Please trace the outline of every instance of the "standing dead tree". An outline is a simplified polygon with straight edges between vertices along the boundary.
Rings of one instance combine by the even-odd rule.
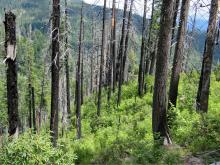
[[[70,103],[70,85],[69,70],[69,57],[68,42],[68,21],[67,23],[68,19],[67,6],[67,0],[65,0],[65,13],[64,22],[65,34],[64,38],[65,36],[65,54],[66,52],[65,57],[65,68],[66,84],[66,98],[68,118],[70,119],[71,114]]]
[[[60,48],[59,39],[60,19],[60,0],[53,0],[53,5],[52,24],[52,56],[51,61],[52,59],[51,74],[52,72],[51,81],[51,110],[50,127],[52,142],[54,146],[56,146],[58,137],[58,119],[59,95],[59,71],[60,67],[59,64]]]
[[[181,10],[180,19],[177,37],[177,44],[175,48],[175,52],[173,61],[173,65],[171,77],[169,95],[169,108],[172,106],[176,107],[177,98],[178,94],[178,88],[179,84],[180,74],[182,70],[183,59],[184,55],[184,46],[186,34],[187,24],[189,9],[190,4],[190,0],[182,0]]]
[[[117,104],[119,107],[121,100],[121,94],[123,78],[123,60],[125,47],[126,31],[126,24],[127,12],[128,0],[125,0],[124,3],[124,8],[123,19],[122,30],[122,34],[120,44],[118,57],[117,66],[117,70],[118,86],[118,93]]]
[[[127,76],[128,72],[128,67],[126,67],[126,63],[128,63],[128,58],[129,42],[130,34],[132,22],[132,14],[133,10],[134,0],[131,0],[130,8],[128,18],[127,28],[127,32],[125,40],[125,47],[123,59],[123,71],[122,69],[123,73],[122,77],[123,79],[123,83],[126,80],[128,79],[125,77],[129,77]]]
[[[102,28],[102,41],[101,54],[100,67],[99,80],[98,95],[97,111],[97,115],[100,116],[101,108],[101,103],[102,87],[102,81],[103,75],[104,61],[105,45],[105,41],[106,25],[106,0],[104,0],[103,14],[103,18],[102,23],[103,23]]]
[[[147,76],[149,72],[151,59],[151,54],[153,50],[152,51],[153,47],[153,43],[152,41],[154,28],[152,27],[155,26],[155,0],[152,1],[151,14],[151,19],[148,32],[147,46],[145,48],[145,52],[146,50],[145,55],[146,53],[145,57],[146,55],[145,60],[145,66],[144,70],[145,68],[144,74],[145,72],[144,76],[145,78],[145,74]],[[146,88],[147,84],[145,82],[144,84],[145,91],[146,93]]]
[[[81,10],[80,27],[79,39],[78,54],[77,64],[76,75],[76,91],[75,95],[76,101],[75,100],[76,106],[76,121],[77,139],[80,139],[81,137],[81,79],[81,67],[82,45],[83,22],[83,1],[82,3]]]
[[[33,121],[33,130],[35,134],[37,132],[36,119],[36,115],[35,102],[35,94],[34,87],[31,88],[32,94],[32,111],[33,119],[32,117]]]
[[[211,3],[210,13],[209,22],[206,39],[204,52],[203,57],[202,67],[201,72],[200,78],[198,91],[197,96],[197,110],[204,112],[207,112],[208,110],[209,91],[210,87],[210,80],[212,65],[213,55],[215,39],[215,35],[217,26],[218,4],[218,0],[212,0]]]
[[[16,16],[10,11],[5,13],[5,22],[4,20],[5,28],[5,45],[6,59],[5,61],[7,65],[7,97],[8,115],[9,127],[8,131],[9,135],[16,138],[18,136],[19,130],[19,123],[18,104],[18,98],[17,79],[17,71],[16,52],[16,24],[15,19],[16,21]]]
[[[113,0],[112,9],[112,21],[111,36],[111,46],[112,62],[112,71],[113,69],[112,74],[113,74],[112,78],[113,92],[115,92],[116,84],[116,63],[117,47],[117,39],[116,18],[116,0]]]
[[[146,18],[147,10],[147,0],[145,0],[144,3],[144,11],[143,18],[142,33],[142,37],[141,54],[139,67],[138,82],[138,94],[140,97],[143,96],[143,92],[144,80],[144,66],[145,56],[146,38],[147,22]]]

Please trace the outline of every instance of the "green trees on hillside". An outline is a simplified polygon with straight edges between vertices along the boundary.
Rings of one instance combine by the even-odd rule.
[[[218,1],[212,0],[210,7],[210,17],[201,70],[201,76],[195,68],[188,68],[183,71],[184,64],[191,58],[196,58],[195,51],[191,51],[192,39],[188,40],[189,30],[187,22],[189,15],[190,0],[177,0],[149,1],[145,0],[143,4],[143,19],[138,21],[143,30],[141,35],[134,23],[136,0],[123,0],[124,6],[122,12],[118,9],[115,0],[103,0],[103,7],[91,6],[81,1],[53,0],[51,18],[48,22],[48,31],[35,29],[29,22],[39,17],[34,11],[34,18],[23,22],[17,18],[19,25],[16,32],[15,14],[10,11],[5,13],[5,46],[4,51],[6,70],[5,74],[5,64],[0,64],[0,94],[0,160],[0,164],[13,164],[12,160],[17,164],[124,164],[181,164],[190,160],[185,156],[189,154],[202,155],[201,151],[208,151],[206,155],[201,157],[205,163],[212,161],[207,155],[215,152],[214,158],[219,156],[219,103],[219,68],[215,67],[213,74],[212,73],[214,43],[217,29]],[[26,4],[22,10],[29,10],[38,3],[31,1],[27,4],[25,0],[21,2]],[[8,137],[20,134],[18,138],[8,140]],[[0,31],[0,37],[4,40],[4,34]],[[197,113],[196,109],[207,113]],[[192,32],[197,28],[194,24]],[[101,11],[94,12],[94,8]],[[74,9],[81,11],[75,13]],[[179,14],[179,6],[182,6]],[[169,90],[166,89],[169,83]],[[169,64],[172,59],[173,63]],[[75,8],[71,7],[75,4]]]

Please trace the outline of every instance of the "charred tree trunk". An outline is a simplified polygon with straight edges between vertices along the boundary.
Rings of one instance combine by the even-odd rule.
[[[92,18],[92,43],[93,41],[92,45],[93,43],[92,48],[92,52],[90,58],[90,93],[93,94],[93,84],[94,72],[93,68],[94,70],[94,60],[95,46],[95,29],[94,25],[95,27],[94,22],[94,15]]]
[[[32,98],[31,100],[32,96],[31,98],[32,94],[32,87],[30,83],[28,85],[28,102],[29,116],[29,122],[28,120],[29,124],[29,128],[32,128]]]
[[[127,31],[125,42],[125,47],[123,59],[123,75],[122,79],[123,77],[123,83],[125,79],[126,78],[126,74],[128,74],[126,71],[126,65],[128,54],[129,43],[130,33],[131,28],[132,16],[133,8],[134,0],[131,0],[130,9],[128,18]]]
[[[32,117],[33,121],[33,128],[35,134],[37,130],[36,123],[36,116],[35,103],[35,96],[34,87],[31,88],[32,98],[32,107],[33,119]]]
[[[179,10],[180,0],[174,0],[173,15],[172,31],[171,45],[172,44],[175,42],[175,38],[177,37],[175,37],[176,29],[177,19]],[[170,57],[172,54],[172,48],[171,46],[170,53]]]
[[[153,45],[152,40],[152,35],[154,34],[152,34],[154,23],[155,23],[154,19],[155,7],[154,9],[155,4],[155,0],[153,0],[152,3],[151,12],[152,10],[151,15],[151,20],[149,28],[148,36],[147,47],[145,48],[146,50],[144,51],[146,51],[145,55],[146,53],[145,64],[145,69],[144,73],[145,72],[144,77],[144,79],[146,74],[146,77],[149,73],[151,62],[152,48],[150,47],[154,47],[151,45]],[[145,83],[144,82],[145,90],[145,94],[146,92],[146,88],[147,84]]]
[[[173,105],[175,108],[176,106],[177,99],[178,93],[178,89],[180,74],[182,70],[183,59],[184,53],[184,45],[186,34],[187,22],[189,10],[190,0],[182,0],[181,10],[180,19],[177,37],[177,44],[175,49],[175,53],[174,55],[172,72],[171,77],[169,95],[169,108]]]
[[[107,58],[108,64],[107,69],[108,67],[107,74],[107,89],[108,87],[107,91],[108,89],[107,95],[107,99],[108,107],[110,106],[110,102],[112,89],[112,70],[113,72],[112,67],[112,63],[113,59],[112,58],[111,48],[111,44],[112,43],[108,44]]]
[[[99,81],[98,96],[97,112],[97,115],[100,116],[101,106],[101,100],[102,90],[102,86],[103,70],[104,59],[105,47],[105,35],[106,27],[105,23],[106,19],[106,0],[104,0],[103,15],[103,20],[102,35],[102,40],[101,55],[100,66]]]
[[[157,50],[157,44],[155,44],[155,46],[154,50],[151,54],[151,60],[149,73],[150,75],[154,75],[155,69],[156,60]],[[157,39],[156,42],[158,42]]]
[[[42,111],[45,107],[45,101],[46,103],[45,99],[44,92],[45,81],[45,77],[46,65],[45,67],[46,63],[45,65],[46,61],[45,63],[46,59],[44,62],[43,74],[43,78],[41,84],[41,90],[40,101],[40,105],[39,120],[39,129],[42,125]]]
[[[51,110],[50,127],[51,135],[52,139],[51,139],[54,146],[56,146],[58,137],[58,120],[59,94],[59,66],[59,58],[60,52],[59,47],[59,38],[60,18],[60,0],[53,0],[53,12],[52,17],[53,15],[52,22],[52,60],[52,66],[51,70],[52,74],[51,81]]]
[[[120,77],[121,67],[121,65],[123,69],[123,66],[122,66],[125,47],[126,30],[126,22],[127,14],[128,0],[125,0],[124,3],[124,11],[123,16],[122,31],[120,43],[119,49],[119,53],[117,59],[117,74],[116,72],[117,76],[117,80],[120,81]]]
[[[18,104],[18,99],[17,80],[17,71],[16,52],[16,23],[15,21],[16,17],[11,11],[5,13],[5,23],[4,21],[5,27],[5,47],[6,55],[7,73],[7,97],[8,115],[9,127],[8,131],[10,137],[11,136],[17,137],[19,132],[19,123]]]
[[[177,20],[178,12],[179,10],[180,0],[175,0],[175,4],[173,10],[173,16],[172,31],[172,42],[175,37],[176,28]]]
[[[159,34],[158,49],[156,67],[155,79],[154,88],[153,100],[152,123],[152,128],[155,140],[159,140],[157,134],[159,134],[159,139],[165,142],[165,139],[167,143],[171,143],[171,141],[169,135],[168,127],[167,122],[167,95],[166,86],[168,74],[168,57],[170,45],[171,33],[172,23],[173,1],[169,0],[163,0],[162,4],[161,15],[160,29]]]
[[[70,101],[70,85],[69,70],[69,58],[68,43],[68,27],[67,20],[68,16],[67,9],[67,0],[65,0],[65,26],[64,24],[65,28],[65,53],[66,51],[65,60],[65,68],[66,84],[66,94],[67,108],[68,118],[69,120],[71,116]]]
[[[84,100],[84,61],[85,53],[84,44],[84,40],[85,30],[84,32],[85,28],[84,23],[83,21],[82,32],[82,38],[81,45],[82,49],[80,50],[82,50],[81,55],[82,53],[81,58],[81,87],[80,85],[81,89],[81,105],[83,104]],[[83,15],[82,16],[83,18]]]
[[[139,67],[138,82],[138,94],[141,98],[143,96],[143,92],[144,80],[144,67],[145,55],[146,39],[146,27],[147,29],[146,25],[147,19],[146,21],[147,5],[147,0],[145,0],[144,3],[144,9],[142,31],[142,40],[141,51],[141,55]]]
[[[122,34],[120,43],[118,59],[118,64],[117,68],[118,76],[118,93],[117,104],[119,107],[121,100],[121,94],[123,78],[123,61],[125,46],[125,40],[126,36],[125,31],[126,30],[125,23],[126,25],[127,12],[128,0],[125,0],[124,5],[123,23],[122,26]]]
[[[83,3],[82,1],[81,14],[80,26],[79,43],[79,50],[77,63],[76,78],[76,122],[77,136],[76,134],[78,140],[79,139],[81,138],[81,63],[82,47],[82,39],[83,35],[82,37],[83,29]]]
[[[112,75],[113,83],[113,92],[115,92],[116,84],[116,63],[117,47],[116,28],[116,0],[113,0],[112,9],[112,25],[111,34],[112,32],[111,37],[111,45],[112,61],[112,67],[113,73],[112,71],[113,77]]]
[[[204,112],[208,112],[208,102],[209,96],[210,82],[210,78],[212,66],[213,54],[215,38],[215,34],[217,25],[218,5],[218,0],[212,0],[211,3],[210,13],[209,22],[206,39],[204,52],[203,57],[202,68],[200,78],[199,86],[197,96],[197,110]]]

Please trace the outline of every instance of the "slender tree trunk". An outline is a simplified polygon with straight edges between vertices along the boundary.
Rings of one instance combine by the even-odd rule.
[[[76,134],[78,140],[79,139],[81,138],[81,63],[82,47],[82,41],[83,35],[82,37],[83,29],[83,3],[82,1],[81,13],[80,26],[79,43],[79,49],[77,65],[76,76],[76,122],[77,136]]]
[[[172,143],[171,142],[169,135],[168,127],[167,122],[167,95],[166,86],[168,74],[168,57],[170,45],[171,34],[172,22],[172,18],[173,6],[174,4],[172,0],[163,0],[162,3],[161,17],[158,46],[157,58],[156,67],[155,79],[154,88],[153,100],[152,123],[152,128],[154,136],[154,139],[157,140],[158,138],[157,134],[159,134],[160,138],[168,143]]]
[[[68,17],[67,8],[67,0],[65,0],[65,26],[64,24],[65,28],[65,53],[66,51],[65,60],[65,68],[66,84],[66,92],[67,108],[68,118],[69,120],[71,116],[70,101],[70,85],[69,70],[69,58],[68,43],[68,26],[67,21]]]
[[[7,66],[7,97],[8,115],[9,127],[8,131],[9,135],[16,138],[18,136],[19,130],[19,123],[18,104],[18,99],[17,80],[17,71],[16,52],[16,23],[15,21],[16,17],[11,11],[5,13],[5,23],[4,21],[5,27],[5,41],[6,61],[5,59]]]
[[[129,43],[130,33],[131,28],[132,16],[133,8],[134,0],[131,0],[130,9],[128,18],[127,31],[125,42],[125,50],[123,58],[123,75],[122,79],[123,77],[123,83],[126,78],[126,74],[128,74],[126,71],[126,65],[128,54]]]
[[[153,0],[152,3],[151,12],[152,10],[151,15],[151,20],[149,28],[148,37],[147,45],[149,45],[145,48],[146,50],[145,66],[145,70],[144,73],[145,71],[144,78],[146,74],[146,77],[149,73],[151,60],[152,56],[151,58],[152,53],[151,55],[152,48],[150,47],[153,47],[152,38],[153,34],[152,33],[153,27],[155,22],[154,19],[155,7],[154,9],[155,4],[155,0]],[[144,84],[146,89],[147,84],[145,83]],[[146,93],[146,90],[145,91]]]
[[[124,3],[124,10],[123,17],[122,30],[120,44],[119,49],[119,53],[117,58],[117,60],[118,58],[116,67],[117,71],[117,80],[120,81],[120,75],[121,69],[121,65],[123,65],[122,63],[124,54],[125,46],[126,30],[126,22],[127,14],[128,0],[125,0]]]
[[[98,97],[98,93],[99,79],[99,66],[100,68],[99,61],[99,45],[97,48],[96,54],[97,52],[96,66],[96,76],[95,80],[96,88],[96,94]],[[97,102],[97,98],[96,96],[96,101],[94,102]],[[99,42],[100,41],[96,42],[99,43]]]
[[[36,115],[35,102],[35,94],[34,87],[31,88],[32,94],[32,105],[33,119],[32,117],[33,121],[33,128],[35,134],[37,130],[36,123]]]
[[[43,72],[43,78],[41,84],[41,89],[40,102],[40,106],[39,121],[39,129],[42,125],[42,111],[45,107],[45,103],[44,90],[45,82],[45,78],[46,64],[45,65],[46,61],[45,59],[44,63]]]
[[[29,128],[32,128],[32,87],[30,83],[28,85],[28,102],[29,116]]]
[[[144,76],[144,67],[145,55],[146,39],[146,27],[147,29],[146,25],[147,19],[146,21],[147,5],[147,0],[145,0],[144,3],[144,8],[143,21],[142,34],[142,38],[141,53],[139,68],[138,81],[138,94],[141,98],[143,96],[143,92]]]
[[[124,5],[123,23],[122,26],[122,34],[120,43],[118,59],[118,65],[117,69],[118,75],[118,91],[117,106],[119,106],[121,102],[121,94],[123,78],[123,61],[125,46],[126,33],[125,30],[126,30],[125,23],[126,25],[127,12],[128,0],[125,0]]]
[[[59,94],[59,58],[60,54],[59,45],[59,38],[60,18],[60,0],[53,0],[53,19],[52,35],[52,65],[51,72],[52,70],[51,85],[51,110],[50,127],[51,135],[52,139],[51,139],[54,146],[56,146],[58,137],[58,120]]]
[[[81,58],[81,106],[83,104],[84,100],[84,59],[85,55],[84,44],[84,40],[85,30],[84,32],[85,28],[84,23],[83,21],[82,32],[82,40],[81,45],[82,49],[80,50],[82,50],[81,55],[82,53]]]
[[[116,28],[116,9],[115,4],[116,6],[116,0],[113,0],[112,9],[112,25],[111,34],[112,32],[111,37],[111,47],[112,59],[112,63],[113,77],[112,75],[113,79],[113,92],[115,92],[116,84],[116,63],[117,47],[117,39],[116,35],[117,35],[116,31],[117,33]]]
[[[175,41],[175,37],[176,29],[177,19],[179,10],[180,0],[174,0],[174,4],[175,4],[173,7],[173,17],[172,30],[172,34],[171,43],[172,45]],[[172,54],[172,48],[171,46],[170,53],[170,57]]]
[[[94,22],[94,15],[92,18],[92,43],[93,41],[92,46],[92,52],[90,58],[90,93],[93,94],[93,84],[94,72],[93,68],[94,70],[94,59],[95,45],[95,29],[94,25],[95,27]]]
[[[108,89],[107,95],[107,99],[108,107],[110,106],[110,102],[112,89],[112,70],[113,72],[112,67],[113,69],[112,60],[113,62],[111,48],[111,44],[112,43],[108,44],[108,51],[107,55],[108,53],[107,58],[108,64],[107,69],[108,67],[107,74],[107,89],[108,87],[107,91]]]
[[[172,41],[175,37],[176,28],[177,20],[178,12],[179,10],[180,0],[175,0],[175,4],[173,10],[173,16],[172,31]]]
[[[188,63],[190,54],[194,52],[193,51],[192,45],[195,35],[195,28],[197,16],[198,8],[198,4],[195,4],[195,11],[192,24],[192,29],[189,35],[190,35],[188,49],[185,61],[184,71],[187,72],[188,68]]]
[[[102,88],[103,68],[104,61],[105,45],[105,39],[106,27],[105,23],[106,19],[106,0],[104,0],[103,15],[103,20],[102,35],[102,40],[101,55],[100,67],[99,82],[98,97],[97,111],[97,115],[100,116],[101,106],[101,102]]]
[[[210,89],[210,78],[212,66],[213,54],[215,38],[215,34],[217,26],[218,5],[218,0],[212,0],[211,3],[210,13],[209,22],[207,33],[206,41],[205,46],[203,57],[202,68],[200,78],[199,86],[197,96],[197,110],[204,112],[207,112],[208,110],[209,91]]]
[[[150,75],[154,75],[155,69],[156,60],[157,50],[157,44],[155,44],[155,46],[154,50],[151,54],[151,61],[149,73]],[[159,39],[157,39],[156,42],[159,42],[157,40]]]
[[[178,93],[178,88],[180,76],[180,74],[182,70],[183,59],[184,53],[184,45],[186,34],[187,23],[189,10],[190,0],[182,0],[182,4],[181,9],[180,19],[177,37],[177,44],[175,49],[175,53],[174,55],[172,72],[171,77],[169,95],[169,108],[173,105],[175,108],[176,106],[177,99]]]

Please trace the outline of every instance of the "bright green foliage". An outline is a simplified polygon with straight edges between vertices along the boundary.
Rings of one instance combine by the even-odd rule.
[[[178,106],[169,111],[169,122],[171,135],[174,145],[166,147],[160,146],[154,142],[152,134],[151,115],[152,94],[150,88],[153,84],[153,77],[146,78],[149,88],[147,94],[142,98],[137,97],[136,86],[136,82],[132,81],[127,85],[123,86],[122,103],[118,108],[115,103],[116,93],[111,97],[110,106],[107,106],[107,101],[103,99],[103,109],[100,117],[96,117],[96,108],[94,96],[86,99],[85,103],[82,107],[82,139],[77,140],[74,126],[70,132],[65,133],[65,137],[59,139],[58,148],[52,148],[50,141],[50,137],[44,133],[37,135],[32,135],[30,132],[23,135],[16,141],[6,144],[0,154],[0,164],[19,164],[20,161],[26,164],[42,164],[46,162],[57,164],[71,164],[74,162],[80,164],[173,164],[182,164],[186,155],[193,154],[202,158],[208,163],[216,161],[219,156],[220,132],[220,106],[219,101],[220,95],[220,82],[215,81],[215,77],[212,75],[211,91],[208,114],[200,114],[195,111],[195,101],[197,89],[198,77],[198,73],[192,73],[188,75],[182,74],[180,82]],[[75,117],[73,117],[71,122],[75,123]]]
[[[44,133],[37,135],[35,135],[30,132],[26,132],[18,139],[8,143],[8,144],[4,146],[0,152],[0,164],[5,165],[17,165],[21,164],[26,165],[33,164],[37,164],[41,165],[46,164],[73,164],[76,158],[76,156],[73,151],[72,147],[67,143],[68,141],[64,142],[62,141],[59,143],[57,148],[53,148],[48,135]]]

